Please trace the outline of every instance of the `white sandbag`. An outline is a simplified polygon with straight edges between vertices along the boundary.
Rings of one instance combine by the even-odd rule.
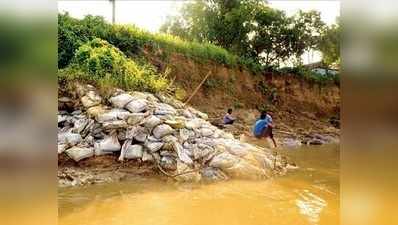
[[[164,143],[162,142],[153,142],[147,141],[144,146],[151,152],[152,152],[152,153],[157,151],[161,149],[163,147]]]
[[[198,118],[197,118],[190,120],[185,123],[186,128],[191,129],[197,129],[201,127],[203,122],[203,120]]]
[[[162,120],[155,116],[152,115],[148,117],[143,121],[143,125],[150,130],[151,130],[158,125],[162,123]]]
[[[83,140],[80,134],[68,132],[65,136],[65,143],[69,146],[74,146],[78,144]]]
[[[79,119],[74,122],[74,126],[73,131],[76,133],[81,133],[87,125],[89,122],[89,120],[85,118],[81,118],[83,119]]]
[[[123,145],[119,159],[119,161],[123,161],[125,159],[135,159],[142,158],[143,156],[143,147],[140,145],[136,145],[138,144],[131,145],[131,140],[127,140]]]
[[[104,122],[103,124],[103,128],[106,130],[117,129],[122,128],[126,128],[128,126],[126,122],[123,120],[115,120],[117,121],[112,121]]]
[[[98,149],[101,151],[105,151],[110,152],[119,151],[121,148],[121,146],[119,142],[116,134],[114,134],[110,136],[106,136],[103,140],[98,143]]]
[[[164,123],[170,126],[175,129],[180,129],[185,127],[185,122],[181,120],[177,120],[178,119],[174,120],[165,120]]]
[[[91,157],[94,155],[94,151],[93,148],[83,147],[73,147],[69,149],[68,149],[65,151],[67,155],[75,161],[77,162],[83,159]]]
[[[190,165],[194,163],[193,162],[191,158],[189,156],[188,150],[183,148],[178,142],[174,142],[173,145],[174,149],[177,153],[179,159],[183,162]]]
[[[112,105],[117,108],[123,108],[131,101],[135,99],[130,95],[125,93],[124,93],[110,98],[109,100]]]
[[[67,148],[67,144],[58,144],[58,148],[57,151],[58,149],[58,154],[59,154],[63,153],[66,149]]]
[[[89,108],[100,104],[102,99],[95,91],[88,91],[84,96],[80,98],[80,99],[82,103],[85,108]]]
[[[205,137],[209,137],[209,136],[213,135],[214,131],[209,128],[201,128],[200,131],[201,135]]]
[[[135,126],[128,129],[127,128],[126,134],[126,138],[129,139],[133,139],[140,142],[145,142],[148,136],[148,132],[146,128],[139,126]]]
[[[173,133],[174,130],[170,126],[165,124],[162,124],[157,126],[153,129],[153,133],[154,137],[159,139],[169,134]]]
[[[143,99],[135,99],[128,103],[125,107],[126,109],[133,113],[137,113],[145,111],[147,108],[147,101]]]
[[[142,161],[145,162],[150,162],[154,161],[154,159],[152,155],[145,151],[144,150],[142,157]]]
[[[143,113],[130,113],[127,119],[127,123],[130,125],[136,125],[142,122],[147,114]]]
[[[154,112],[154,115],[173,115],[177,114],[176,108],[175,110],[172,106],[171,106],[167,104],[163,103],[159,103],[156,108]]]
[[[184,182],[198,182],[201,180],[201,176],[199,172],[200,171],[194,170],[182,162],[181,162],[177,160],[176,168],[177,167],[175,174],[181,174],[175,177],[175,178],[177,181]]]
[[[227,152],[223,152],[219,154],[213,157],[214,158],[210,161],[209,166],[218,168],[223,169],[225,169],[233,166],[239,162],[239,158]]]

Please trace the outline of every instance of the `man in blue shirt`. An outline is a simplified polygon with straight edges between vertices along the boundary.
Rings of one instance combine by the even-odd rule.
[[[272,117],[265,111],[264,110],[261,114],[260,119],[257,120],[255,124],[253,129],[253,133],[256,138],[260,138],[264,137],[265,138],[270,137],[273,142],[275,147],[277,147],[276,142],[273,137],[272,128],[273,128]]]

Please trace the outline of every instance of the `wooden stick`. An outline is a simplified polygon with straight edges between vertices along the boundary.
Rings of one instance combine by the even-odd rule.
[[[211,73],[211,71],[209,71],[205,77],[201,82],[196,88],[193,92],[192,94],[184,104],[185,106],[197,92],[200,88],[210,75]]]

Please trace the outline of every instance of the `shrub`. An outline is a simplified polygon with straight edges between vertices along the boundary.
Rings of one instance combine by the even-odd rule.
[[[131,89],[143,91],[158,92],[163,91],[167,88],[169,83],[165,76],[156,74],[155,69],[149,65],[142,66],[129,59],[118,49],[114,47],[106,41],[97,38],[79,47],[75,54],[69,67],[60,71],[59,75],[60,79],[76,79],[94,82],[95,83],[101,86],[114,86],[126,89]]]

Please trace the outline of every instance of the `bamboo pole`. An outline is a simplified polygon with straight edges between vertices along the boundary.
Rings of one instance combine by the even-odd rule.
[[[201,82],[196,88],[193,92],[191,96],[185,101],[184,105],[186,105],[192,98],[197,92],[200,88],[210,75],[211,73],[211,71],[209,71],[205,77]]]

